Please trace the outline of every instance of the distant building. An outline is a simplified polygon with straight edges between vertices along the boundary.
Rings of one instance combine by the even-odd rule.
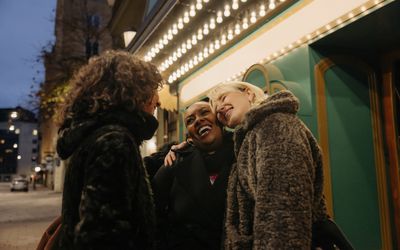
[[[0,181],[7,181],[16,176],[24,176],[28,178],[34,171],[35,165],[36,167],[39,148],[39,138],[37,126],[37,120],[34,113],[20,107],[0,109]]]
[[[90,57],[97,55],[104,51],[112,48],[112,43],[111,36],[108,30],[107,25],[111,16],[111,9],[106,0],[86,0],[78,1],[58,0],[57,3],[55,19],[55,35],[56,39],[51,51],[44,54],[45,74],[45,81],[40,92],[41,102],[39,117],[39,130],[42,137],[39,158],[40,164],[46,166],[45,175],[47,176],[45,184],[49,187],[53,187],[57,191],[61,191],[63,186],[64,172],[64,165],[60,162],[55,149],[58,129],[54,121],[55,115],[55,109],[59,102],[59,96],[63,92],[74,72],[87,62]]]

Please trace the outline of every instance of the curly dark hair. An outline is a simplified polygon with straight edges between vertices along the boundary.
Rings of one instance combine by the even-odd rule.
[[[124,51],[109,50],[98,56],[90,59],[88,64],[82,67],[73,77],[66,95],[64,104],[60,107],[59,125],[61,125],[68,119],[77,119],[90,116],[110,110],[116,109],[120,109],[128,111],[141,110],[146,103],[149,102],[157,89],[162,86],[163,80],[157,68],[152,64],[141,60],[129,53]]]

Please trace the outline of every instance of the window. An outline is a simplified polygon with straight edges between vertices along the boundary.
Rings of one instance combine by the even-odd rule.
[[[36,148],[32,148],[32,152],[33,154],[37,153],[37,149]]]
[[[37,144],[37,139],[33,139],[32,142],[33,144]]]
[[[37,129],[33,129],[32,134],[32,135],[37,136],[38,134],[38,130]]]

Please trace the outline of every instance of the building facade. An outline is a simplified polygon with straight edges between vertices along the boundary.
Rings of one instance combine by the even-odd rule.
[[[19,107],[14,108],[0,109],[0,181],[10,181],[13,177],[21,176],[28,179],[35,174],[34,170],[37,165],[38,152],[39,148],[38,125],[35,115],[31,112]]]
[[[261,1],[241,0],[223,1],[202,0],[166,1],[135,1],[141,14],[137,20],[112,19],[116,32],[136,31],[136,35],[125,48],[145,60],[156,64],[167,81],[168,95],[163,96],[161,103],[175,100],[177,122],[176,133],[182,141],[184,132],[181,114],[185,107],[204,97],[211,88],[222,82],[230,80],[244,80],[259,86],[269,93],[289,88],[299,99],[301,104],[299,115],[318,139],[324,154],[325,185],[324,190],[330,214],[343,229],[357,249],[400,249],[400,179],[399,156],[400,80],[399,76],[400,48],[400,33],[399,29],[400,1],[386,0],[355,0],[337,1],[315,0],[275,0]],[[121,7],[128,0],[115,1],[114,12],[121,16],[132,11]],[[168,136],[165,131],[159,131],[159,139]]]
[[[41,101],[40,114],[40,132],[42,139],[40,153],[40,163],[47,166],[46,171],[48,186],[54,186],[55,191],[61,191],[63,186],[64,172],[64,163],[60,162],[55,149],[58,129],[55,122],[57,113],[55,112],[58,103],[62,102],[60,98],[74,72],[81,66],[85,64],[90,57],[112,48],[112,43],[111,36],[108,30],[107,25],[111,16],[111,9],[106,0],[92,0],[74,1],[58,0],[55,17],[55,43],[50,52],[44,54],[45,74],[45,81],[40,92]]]

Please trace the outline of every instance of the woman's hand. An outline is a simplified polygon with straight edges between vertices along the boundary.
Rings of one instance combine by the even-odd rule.
[[[168,153],[164,159],[164,165],[167,166],[172,166],[174,162],[176,159],[176,155],[175,151],[181,149],[186,148],[189,144],[185,141],[181,143],[176,145],[173,145]]]

